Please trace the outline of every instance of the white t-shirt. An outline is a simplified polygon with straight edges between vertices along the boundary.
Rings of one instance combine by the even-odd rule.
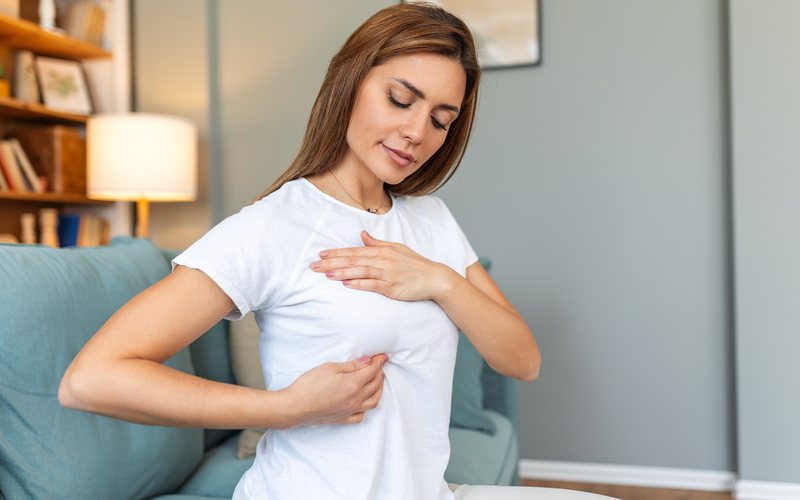
[[[378,407],[367,412],[363,423],[352,425],[303,425],[284,430],[268,430],[259,443],[254,463],[241,479],[234,499],[272,500],[333,499],[364,500],[444,500],[454,498],[443,477],[450,456],[448,433],[452,383],[458,328],[434,301],[397,301],[374,292],[354,290],[309,268],[323,249],[363,247],[359,232],[364,229],[377,239],[401,243],[430,260],[448,265],[463,276],[477,257],[451,213],[437,196],[402,196],[393,198],[393,206],[386,214],[372,214],[339,202],[303,178],[286,183],[278,190],[221,222],[172,262],[205,271],[236,304],[228,319],[239,319],[253,310],[260,329],[260,358],[267,389],[278,390],[287,387],[306,371],[326,362],[345,362],[384,352],[391,358],[384,368],[384,389]]]

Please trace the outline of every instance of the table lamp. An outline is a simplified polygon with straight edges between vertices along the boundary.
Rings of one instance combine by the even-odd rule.
[[[92,199],[111,200],[128,200],[137,202],[136,237],[148,237],[149,201],[191,201],[196,199],[197,134],[195,126],[187,120],[170,116],[146,113],[126,113],[122,114],[101,114],[90,117],[87,123],[87,196]]]

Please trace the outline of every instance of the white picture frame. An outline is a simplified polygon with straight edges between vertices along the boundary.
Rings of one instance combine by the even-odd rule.
[[[539,66],[542,61],[542,0],[400,0],[404,3],[428,2],[438,5],[462,19],[472,32],[481,68],[488,69],[524,66]]]
[[[76,61],[40,56],[35,56],[34,64],[43,105],[53,110],[82,115],[90,115],[93,111],[93,106],[83,66],[80,61]]]

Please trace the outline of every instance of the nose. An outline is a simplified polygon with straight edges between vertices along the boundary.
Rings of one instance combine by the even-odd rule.
[[[400,131],[401,135],[405,141],[415,145],[421,143],[424,137],[425,126],[426,126],[427,115],[420,113],[415,113],[404,123]]]

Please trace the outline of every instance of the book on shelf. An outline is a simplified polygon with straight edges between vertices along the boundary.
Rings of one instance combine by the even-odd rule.
[[[45,192],[43,186],[35,170],[20,143],[16,138],[11,138],[6,141],[11,145],[15,158],[18,162],[26,181],[30,185],[32,192],[39,193]]]
[[[107,245],[109,241],[109,223],[101,217],[89,214],[59,214],[58,233],[59,240],[61,247],[77,247]]]
[[[10,191],[10,187],[9,186],[5,176],[4,170],[0,166],[0,192],[6,192]]]
[[[28,192],[31,190],[26,182],[23,172],[15,157],[14,152],[10,143],[6,141],[0,141],[0,165],[6,177],[7,182],[11,191],[20,192]]]
[[[86,140],[76,128],[62,125],[37,125],[35,126],[18,126],[8,131],[5,137],[17,139],[28,157],[36,172],[44,176],[47,183],[46,190],[59,194],[65,194],[69,193],[86,194]]]
[[[105,33],[106,19],[106,12],[104,8],[96,2],[91,0],[83,0],[72,4],[67,11],[64,22],[64,29],[73,37],[98,46],[102,45]]]

